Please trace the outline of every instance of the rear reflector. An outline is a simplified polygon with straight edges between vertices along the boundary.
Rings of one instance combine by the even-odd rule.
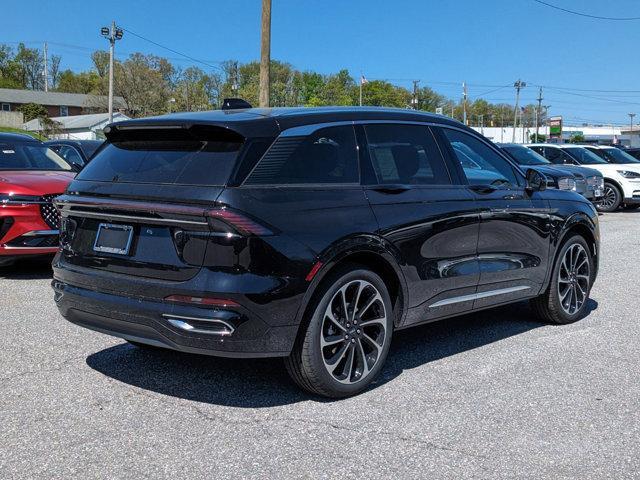
[[[224,299],[205,297],[194,297],[182,295],[172,295],[165,297],[165,301],[177,303],[184,303],[202,306],[234,307],[238,307],[240,305],[238,303],[228,299]]]
[[[312,280],[320,269],[322,267],[323,263],[319,261],[314,264],[312,268],[309,272],[305,279],[308,282]]]

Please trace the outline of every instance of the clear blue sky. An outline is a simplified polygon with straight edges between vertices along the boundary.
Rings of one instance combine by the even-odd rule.
[[[628,121],[627,112],[640,112],[640,65],[636,48],[640,39],[640,21],[605,21],[570,15],[541,5],[531,0],[323,0],[273,0],[272,58],[289,62],[297,68],[329,73],[347,67],[355,78],[362,72],[369,79],[384,79],[409,87],[413,78],[450,97],[459,98],[463,79],[468,83],[471,98],[521,79],[531,84],[559,87],[568,91],[546,89],[544,104],[551,105],[550,112],[568,119],[622,123]],[[228,59],[255,60],[259,55],[260,0],[110,0],[33,0],[5,2],[2,9],[4,19],[0,42],[27,42],[29,46],[38,46],[46,39],[51,53],[62,55],[64,68],[85,69],[90,67],[89,51],[108,46],[99,34],[99,28],[114,19],[125,28],[191,56],[213,63]],[[640,17],[640,1],[633,0],[546,0],[555,5],[596,15]],[[193,63],[126,33],[116,47],[120,56],[137,51],[170,57],[174,63],[185,66]],[[513,102],[514,88],[509,87],[484,95],[487,100]],[[525,103],[534,102],[538,88],[528,87],[522,92]],[[620,93],[613,90],[638,90],[634,93]],[[609,91],[590,92],[575,89]]]

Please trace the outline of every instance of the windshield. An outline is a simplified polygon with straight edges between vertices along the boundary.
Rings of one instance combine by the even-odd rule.
[[[597,155],[583,147],[571,147],[567,148],[562,149],[568,153],[581,164],[589,165],[604,164],[608,163]]]
[[[59,171],[72,171],[71,166],[52,150],[46,146],[36,143],[11,144],[3,143],[0,146],[0,170],[36,170]]]
[[[594,152],[605,160],[610,163],[617,164],[640,164],[640,161],[636,159],[627,153],[619,149],[615,148],[609,148],[605,149],[600,149]]]
[[[546,159],[532,150],[526,147],[514,146],[504,146],[503,149],[507,151],[516,162],[520,165],[546,165],[552,163]]]

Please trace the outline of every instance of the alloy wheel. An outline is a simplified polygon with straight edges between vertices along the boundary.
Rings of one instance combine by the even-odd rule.
[[[600,205],[602,209],[607,210],[611,209],[615,205],[617,198],[617,193],[615,192],[613,187],[609,185],[605,185],[602,199],[600,201]]]
[[[590,265],[588,253],[581,244],[575,243],[566,250],[563,256],[560,266],[558,276],[558,292],[561,306],[565,313],[572,315],[576,314],[582,307],[587,298],[589,290],[590,276]]]
[[[334,294],[325,311],[322,322],[320,343],[322,358],[325,368],[334,379],[345,384],[353,384],[361,381],[368,376],[380,359],[387,337],[387,312],[381,294],[373,284],[364,280],[354,280],[345,284]]]

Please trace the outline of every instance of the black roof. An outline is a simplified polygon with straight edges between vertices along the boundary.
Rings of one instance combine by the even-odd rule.
[[[198,124],[214,125],[229,128],[244,136],[274,136],[284,129],[310,124],[341,121],[381,120],[400,121],[434,122],[462,127],[462,124],[446,116],[406,109],[399,109],[376,107],[296,107],[292,108],[258,108],[231,110],[216,110],[201,112],[193,112],[175,113],[161,116],[123,121],[111,125],[112,129],[133,128],[144,125],[155,125],[160,126]]]
[[[30,135],[26,134],[14,133],[10,133],[0,132],[0,142],[23,143],[42,143]]]

